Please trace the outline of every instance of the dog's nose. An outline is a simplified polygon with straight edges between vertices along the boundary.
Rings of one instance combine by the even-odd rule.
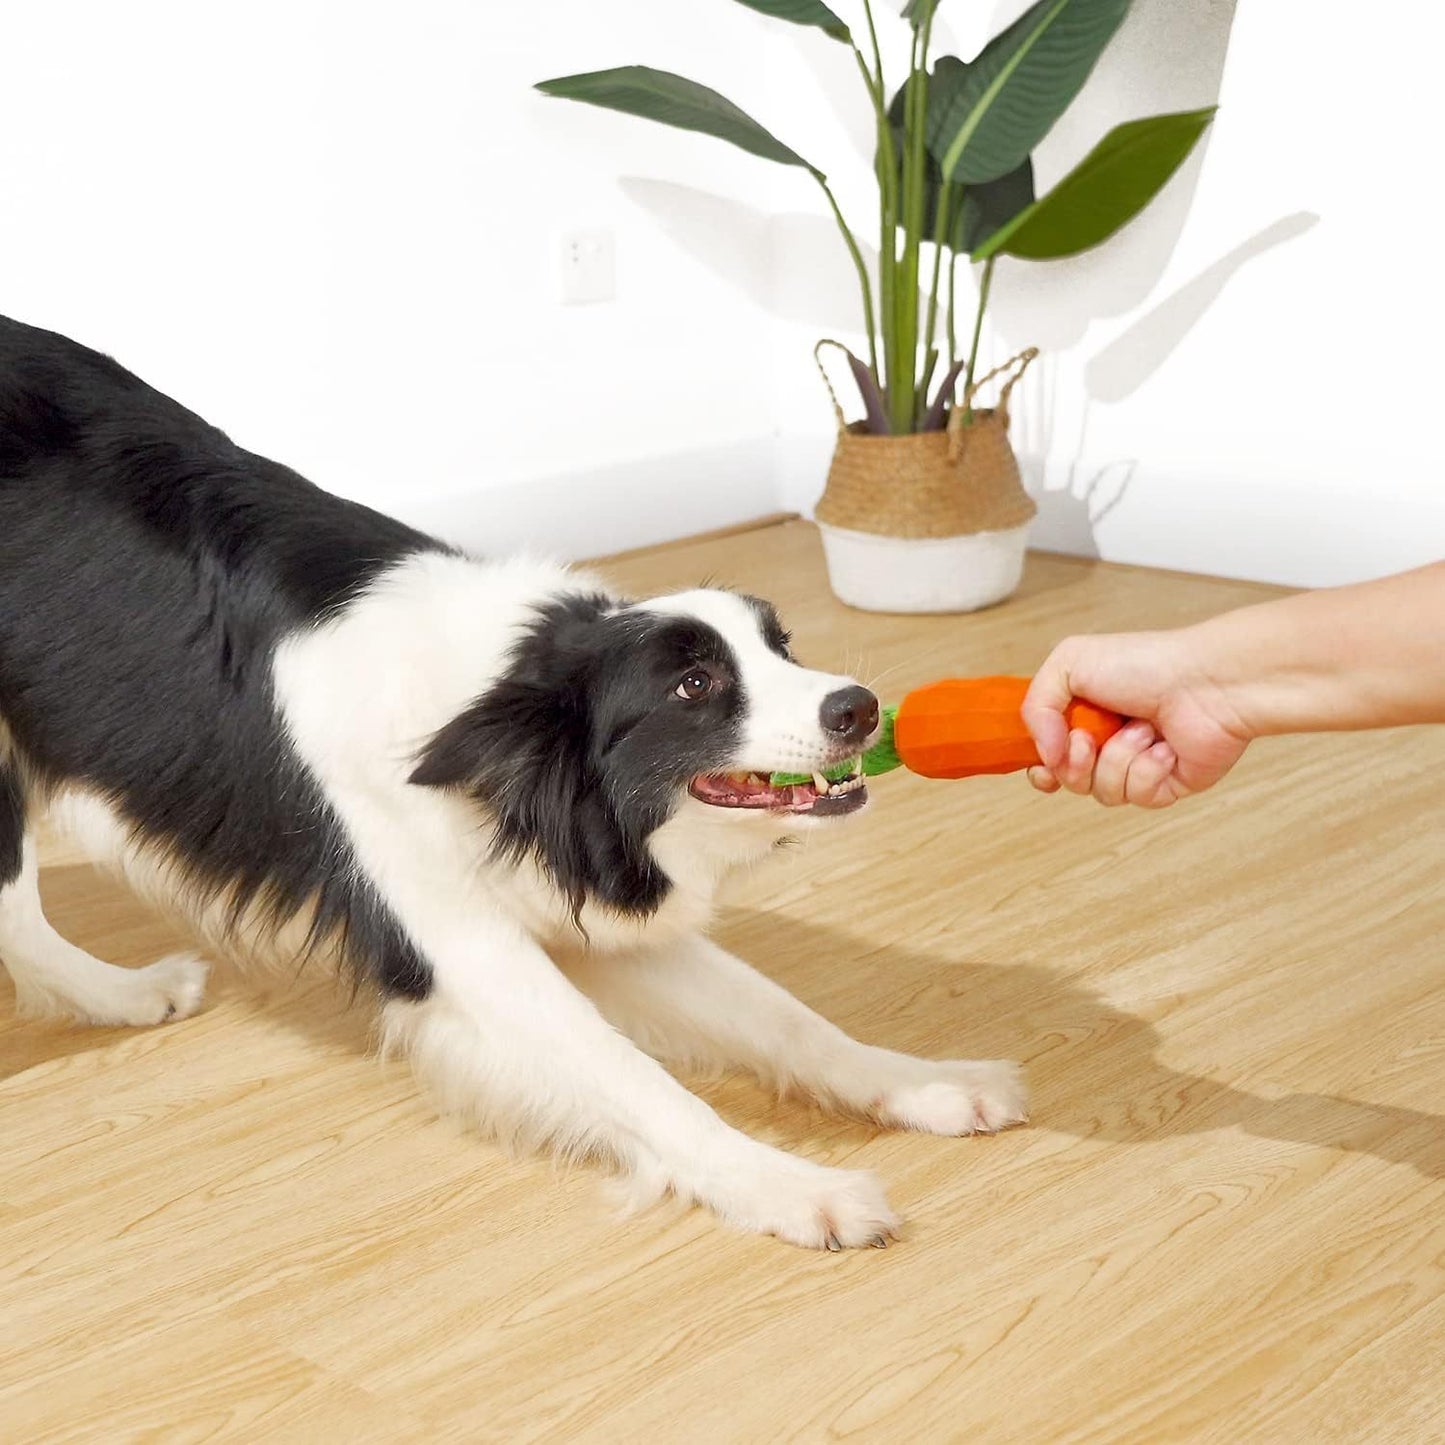
[[[824,731],[834,736],[841,742],[860,744],[874,732],[879,722],[879,704],[875,695],[861,685],[852,685],[829,694],[823,701],[820,710],[820,721]]]

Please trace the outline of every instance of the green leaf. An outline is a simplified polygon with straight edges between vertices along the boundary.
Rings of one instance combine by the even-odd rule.
[[[1143,210],[1183,163],[1212,119],[1215,107],[1195,111],[1167,114],[1126,123],[1112,129],[1079,164],[1042,197],[1025,208],[971,252],[976,261],[999,253],[1032,259],[1053,259],[1076,254],[1103,242]]]
[[[903,18],[909,21],[916,31],[932,16],[940,0],[909,0],[902,12]]]
[[[949,104],[930,117],[929,145],[945,176],[968,185],[993,180],[1018,168],[1071,102],[1128,11],[1130,0],[1039,0],[1012,25],[991,40],[967,68],[966,79]]]
[[[819,0],[737,0],[742,4],[765,15],[799,24],[819,28],[832,38],[846,43],[851,39],[848,27],[844,21]]]
[[[928,97],[927,110],[930,127],[938,112],[949,105],[963,85],[968,69],[967,65],[955,56],[941,56],[937,60],[931,73],[927,75]],[[888,120],[895,133],[896,148],[902,144],[907,108],[907,99],[911,86],[921,78],[919,73],[914,73],[896,92],[888,108]],[[936,173],[936,164],[930,155],[930,164]]]
[[[956,98],[963,89],[969,76],[969,65],[957,57],[945,55],[937,58],[929,79],[928,111],[927,122],[930,132],[935,123],[941,123],[941,117],[953,104]]]
[[[755,155],[783,164],[803,167],[821,180],[824,174],[717,92],[676,74],[641,66],[632,66],[541,81],[536,88],[546,94],[576,100],[719,138]]]
[[[1031,158],[1026,158],[1021,166],[1001,177],[964,188],[963,204],[955,238],[955,249],[965,252],[978,259],[978,248],[1023,210],[1035,201],[1033,166]]]

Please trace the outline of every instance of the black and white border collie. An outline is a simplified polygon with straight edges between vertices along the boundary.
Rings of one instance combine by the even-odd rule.
[[[873,1176],[814,1165],[735,1131],[663,1068],[739,1069],[885,1126],[954,1135],[997,1129],[1024,1118],[1022,1081],[1009,1062],[926,1061],[856,1042],[705,936],[719,879],[801,829],[863,806],[862,777],[775,789],[763,781],[775,770],[820,773],[860,754],[878,724],[876,699],[851,679],[802,668],[771,606],[753,598],[707,589],[635,603],[611,595],[588,576],[535,560],[484,561],[458,552],[253,455],[104,356],[53,334],[0,318],[0,952],[23,1010],[112,1025],[153,1025],[197,1010],[207,966],[189,955],[130,970],[100,961],[60,938],[41,912],[33,827],[42,813],[149,896],[184,916],[212,951],[252,960],[330,959],[377,998],[384,1045],[406,1053],[442,1106],[512,1144],[607,1160],[644,1200],[670,1194],[705,1204],[730,1224],[815,1248],[884,1244],[899,1222]]]

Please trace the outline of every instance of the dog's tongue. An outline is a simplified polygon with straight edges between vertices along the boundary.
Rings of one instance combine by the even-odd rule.
[[[700,774],[691,781],[690,790],[694,797],[705,803],[722,808],[767,810],[796,814],[808,813],[823,816],[850,812],[863,805],[867,795],[861,777],[854,776],[846,784],[832,785],[822,775],[813,775],[806,781],[782,784],[756,773]]]
[[[704,801],[725,805],[742,806],[761,801],[776,802],[776,792],[767,779],[756,773],[733,773],[729,774],[701,774],[693,780],[692,791]]]

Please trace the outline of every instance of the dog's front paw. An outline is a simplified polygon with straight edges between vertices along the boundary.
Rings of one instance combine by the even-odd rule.
[[[880,1182],[870,1173],[826,1168],[782,1153],[732,1179],[722,1197],[709,1201],[725,1221],[738,1227],[770,1235],[806,1248],[837,1250],[864,1246],[883,1247],[896,1236],[902,1222],[889,1205]]]
[[[1020,1066],[1012,1061],[920,1061],[920,1078],[890,1088],[873,1109],[879,1121],[892,1127],[950,1136],[994,1132],[1027,1119],[1027,1092]]]

